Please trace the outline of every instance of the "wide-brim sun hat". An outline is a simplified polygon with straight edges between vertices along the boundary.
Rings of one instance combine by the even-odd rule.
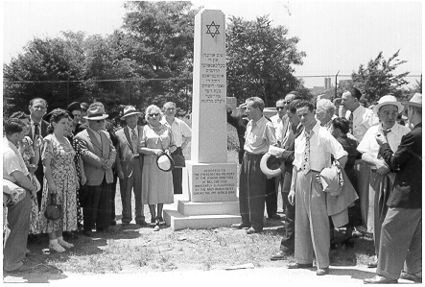
[[[125,106],[123,110],[123,115],[121,116],[121,120],[124,120],[125,118],[126,117],[134,115],[141,115],[141,112],[137,111],[135,107],[131,105],[127,105],[129,106]]]
[[[411,99],[407,102],[404,103],[405,106],[413,106],[421,108],[422,106],[422,94],[420,93],[415,93]]]
[[[260,168],[264,175],[265,174],[268,179],[279,176],[283,171],[280,167],[281,165],[281,161],[270,153],[265,153],[261,159],[260,164]]]
[[[161,171],[167,172],[171,171],[174,167],[174,163],[173,159],[166,153],[164,152],[157,156],[156,162],[157,166]]]
[[[385,95],[378,100],[378,104],[373,107],[373,111],[377,114],[378,114],[379,110],[382,106],[389,105],[393,105],[397,107],[398,109],[398,113],[401,113],[404,109],[404,107],[401,102],[397,101],[397,99],[395,96],[391,95]]]
[[[105,109],[103,104],[99,102],[94,102],[96,103],[92,103],[87,110],[87,115],[82,118],[84,118],[88,120],[101,120],[105,119],[109,117],[109,115],[105,113]]]

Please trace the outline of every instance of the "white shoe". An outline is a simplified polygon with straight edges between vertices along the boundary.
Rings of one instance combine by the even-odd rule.
[[[70,243],[65,241],[64,239],[63,241],[63,237],[59,237],[58,240],[59,245],[61,245],[63,247],[68,248],[66,249],[73,248],[74,246],[74,245]]]
[[[49,240],[49,247],[50,251],[54,251],[58,253],[62,253],[66,251],[65,248],[64,248],[59,244],[57,239],[52,239],[54,240]]]

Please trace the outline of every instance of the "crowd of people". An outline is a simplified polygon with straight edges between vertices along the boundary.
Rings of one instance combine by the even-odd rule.
[[[236,115],[228,107],[227,121],[236,128],[241,148],[239,159],[241,166],[239,198],[242,222],[232,227],[246,230],[247,234],[262,232],[264,224],[263,217],[265,209],[269,218],[276,217],[277,195],[281,192],[284,212],[284,233],[278,253],[271,256],[271,260],[282,260],[292,253],[296,261],[288,265],[289,269],[312,268],[314,257],[316,262],[316,275],[329,274],[329,252],[335,241],[334,236],[336,229],[345,231],[344,243],[348,243],[351,238],[372,232],[377,259],[367,265],[371,268],[377,267],[377,277],[365,279],[364,283],[396,283],[399,277],[418,282],[422,280],[421,265],[421,173],[422,169],[421,148],[422,95],[417,93],[404,105],[391,95],[382,96],[375,105],[367,107],[360,91],[354,87],[332,102],[328,99],[319,99],[314,103],[304,100],[295,90],[276,102],[277,114],[269,118],[264,113],[264,101],[257,97],[248,98]]]
[[[55,108],[47,114],[48,104],[43,98],[34,98],[29,103],[29,116],[23,111],[16,112],[4,121],[3,160],[3,181],[4,271],[17,271],[25,269],[24,258],[29,251],[27,247],[28,239],[34,238],[42,234],[47,234],[49,239],[48,248],[52,251],[61,253],[75,246],[64,238],[76,238],[79,231],[86,236],[91,236],[93,231],[100,232],[109,232],[116,223],[115,204],[116,186],[119,179],[122,207],[122,226],[129,225],[133,218],[131,203],[134,193],[135,209],[134,219],[138,226],[147,226],[143,210],[146,203],[149,207],[151,218],[150,224],[156,232],[165,224],[162,213],[163,205],[173,202],[174,194],[182,194],[182,174],[181,169],[184,165],[184,157],[182,151],[191,139],[191,129],[187,124],[176,117],[176,105],[172,102],[165,103],[162,109],[155,105],[147,106],[145,113],[145,125],[139,125],[141,112],[131,105],[124,107],[117,125],[107,120],[109,116],[101,102],[95,102],[91,104],[74,102],[65,109]],[[163,159],[160,164],[158,159],[165,157],[169,164],[176,162],[173,168],[164,169]]]
[[[277,213],[278,194],[282,195],[284,232],[278,253],[271,256],[271,260],[281,260],[293,253],[295,260],[288,268],[312,268],[315,257],[317,275],[329,274],[329,252],[334,242],[335,229],[344,229],[347,243],[351,238],[373,231],[376,258],[368,267],[377,267],[377,277],[365,279],[365,283],[395,283],[399,277],[421,282],[421,148],[422,94],[416,94],[404,105],[391,95],[384,96],[373,106],[365,106],[361,92],[354,87],[334,101],[319,99],[314,103],[304,100],[295,90],[276,102],[277,114],[269,118],[264,115],[264,101],[257,97],[247,98],[236,117],[228,108],[227,121],[237,129],[240,147],[239,156],[240,169],[239,196],[241,223],[233,226],[250,234],[263,232],[265,213],[272,219],[281,218]],[[133,106],[125,106],[121,112],[119,126],[107,121],[109,116],[100,102],[90,104],[74,102],[65,109],[56,108],[46,114],[48,106],[44,99],[36,98],[29,102],[29,116],[23,111],[14,113],[4,121],[3,163],[4,223],[4,271],[22,270],[29,236],[48,233],[49,249],[60,253],[75,246],[64,238],[76,236],[74,232],[80,231],[88,237],[94,232],[107,231],[117,223],[114,202],[118,180],[122,205],[122,225],[128,225],[133,219],[141,227],[151,225],[156,232],[165,224],[163,217],[163,205],[173,202],[174,194],[182,194],[182,169],[185,161],[182,151],[191,139],[191,128],[176,116],[176,105],[172,102],[165,103],[162,108],[153,104],[145,109],[144,125],[139,124],[141,113]],[[174,168],[165,168],[159,164],[160,157],[175,163]],[[150,224],[145,221],[144,204],[149,206]],[[60,215],[55,217],[51,207],[60,206]],[[131,204],[132,193],[135,199],[134,218]]]

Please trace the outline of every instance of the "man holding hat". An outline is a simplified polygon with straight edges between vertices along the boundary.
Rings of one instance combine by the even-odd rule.
[[[357,149],[362,155],[362,160],[368,164],[370,168],[369,188],[369,192],[374,194],[374,198],[373,231],[376,255],[379,255],[379,247],[381,228],[387,209],[385,203],[388,198],[388,194],[392,187],[394,182],[394,174],[390,170],[384,159],[379,154],[379,146],[375,138],[378,133],[386,134],[391,151],[396,151],[401,141],[401,138],[410,131],[407,127],[401,125],[396,122],[397,116],[404,110],[402,105],[393,95],[385,95],[379,99],[378,103],[373,110],[375,114],[377,114],[380,121],[379,125],[372,126],[365,134]],[[376,267],[377,262],[372,262],[367,266],[371,268]]]
[[[112,166],[115,162],[116,152],[108,133],[104,130],[105,120],[109,116],[105,112],[103,104],[99,102],[95,102],[90,105],[87,111],[87,116],[84,117],[88,123],[87,129],[79,133],[74,137],[80,142],[81,148],[81,155],[84,162],[84,168],[87,180],[85,193],[81,195],[83,208],[84,220],[84,234],[90,236],[93,228],[96,227],[97,231],[107,230],[111,222],[111,208],[110,199],[111,185],[113,182],[113,177]]]
[[[379,154],[395,174],[394,189],[391,189],[387,203],[388,210],[382,226],[377,274],[374,278],[366,279],[364,283],[397,283],[398,277],[422,283],[422,273],[421,264],[422,260],[421,251],[422,238],[421,234],[422,216],[422,159],[422,94],[416,93],[410,101],[406,103],[408,118],[410,123],[413,127],[412,131],[403,136],[395,153],[391,147],[387,136],[381,131],[376,136],[376,140],[380,147]],[[406,267],[401,274],[404,262]]]
[[[141,112],[138,112],[134,106],[129,105],[124,107],[122,119],[126,122],[126,126],[115,132],[119,142],[118,161],[117,163],[118,175],[120,179],[120,187],[122,206],[122,224],[127,225],[132,221],[131,201],[131,192],[133,188],[135,198],[136,212],[135,219],[137,224],[142,226],[146,225],[143,208],[142,197],[142,179],[143,157],[138,152],[138,143],[140,142],[143,135],[143,127],[137,124]]]

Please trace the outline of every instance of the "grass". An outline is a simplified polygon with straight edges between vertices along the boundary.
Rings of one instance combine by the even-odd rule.
[[[119,224],[114,227],[114,231],[109,233],[95,233],[91,238],[80,235],[78,239],[69,240],[76,246],[72,249],[62,254],[45,254],[42,250],[47,248],[48,244],[47,236],[43,236],[29,244],[31,252],[28,260],[34,264],[34,268],[28,273],[39,274],[46,276],[63,272],[78,273],[93,273],[97,274],[129,272],[160,272],[178,270],[213,270],[241,264],[251,263],[256,267],[275,267],[284,266],[294,258],[290,257],[283,261],[270,261],[269,257],[278,251],[283,229],[283,224],[280,220],[266,221],[265,231],[260,234],[246,235],[245,230],[236,230],[229,228],[222,228],[199,230],[192,230],[188,229],[173,232],[170,228],[166,227],[155,233],[151,227],[138,228],[134,224],[125,229]],[[354,242],[354,248],[340,247],[336,250],[332,250],[330,254],[332,265],[353,266],[357,264],[365,264],[372,260],[373,252],[373,241],[369,238],[356,238]],[[119,190],[117,190],[115,203],[117,216],[120,220],[121,208]],[[145,214],[147,221],[151,218],[146,207]],[[282,206],[280,195],[278,205]],[[234,154],[232,158],[236,159]]]

